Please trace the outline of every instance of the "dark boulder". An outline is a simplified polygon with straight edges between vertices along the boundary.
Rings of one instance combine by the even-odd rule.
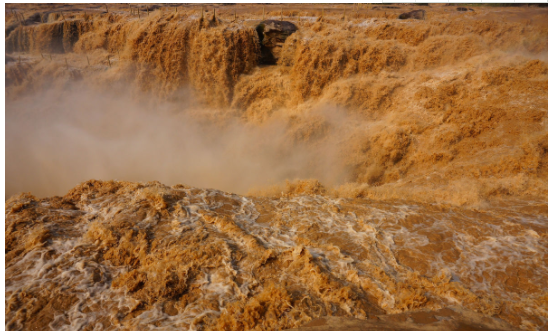
[[[156,10],[161,8],[163,6],[159,5],[158,5],[154,4],[156,5],[151,5],[143,6],[139,7],[140,10],[146,12],[148,10],[150,12],[154,12]]]
[[[474,11],[474,9],[465,7],[459,7],[458,6],[457,11],[466,11],[464,12],[469,11]]]
[[[415,19],[424,20],[426,15],[426,11],[424,10],[420,9],[418,10],[414,10],[407,13],[403,13],[397,18],[402,19]]]
[[[375,6],[371,8],[373,9],[372,10],[389,9],[400,9],[400,7],[394,6]]]
[[[281,50],[286,38],[299,29],[291,22],[274,20],[265,20],[258,24],[256,28],[259,38],[261,46],[261,64],[276,64],[281,54]]]

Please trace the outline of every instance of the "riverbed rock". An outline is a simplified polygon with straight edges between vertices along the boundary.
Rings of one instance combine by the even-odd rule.
[[[424,20],[426,15],[426,12],[427,11],[419,9],[421,10],[415,10],[405,13],[403,13],[397,18],[402,19],[415,19]]]
[[[299,29],[292,23],[287,21],[271,20],[264,20],[258,24],[256,28],[261,44],[261,58],[260,62],[263,64],[276,64],[280,56],[282,47],[287,37],[297,31]]]

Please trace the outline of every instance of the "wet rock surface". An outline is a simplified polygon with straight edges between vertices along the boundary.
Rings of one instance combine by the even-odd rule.
[[[282,47],[287,37],[297,31],[297,27],[292,22],[273,20],[263,20],[256,28],[261,44],[261,64],[276,64],[280,57]]]
[[[401,19],[412,19],[425,20],[426,15],[426,11],[424,10],[414,10],[409,12],[401,14],[398,18]]]

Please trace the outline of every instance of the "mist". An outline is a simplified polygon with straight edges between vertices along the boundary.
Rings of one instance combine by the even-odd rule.
[[[331,144],[313,144],[293,141],[285,120],[275,119],[262,126],[245,124],[235,116],[213,118],[222,111],[188,106],[194,102],[184,104],[168,102],[143,94],[101,91],[80,83],[61,91],[54,88],[6,103],[6,197],[21,192],[30,192],[37,196],[62,195],[77,184],[90,179],[140,181],[159,181],[170,186],[177,183],[206,188],[216,188],[237,193],[246,193],[250,188],[273,184],[287,179],[302,178],[317,178],[331,185],[345,180],[346,170],[337,160],[338,149]],[[333,123],[341,125],[340,115],[337,110],[320,112],[324,116],[333,116]],[[193,101],[193,96],[184,89],[185,99]]]

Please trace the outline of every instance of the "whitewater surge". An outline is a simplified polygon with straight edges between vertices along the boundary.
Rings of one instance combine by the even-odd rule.
[[[6,202],[6,316],[8,330],[20,330],[47,325],[57,330],[180,328],[202,330],[288,329],[324,316],[348,316],[360,319],[371,319],[381,315],[456,307],[479,313],[483,319],[493,315],[516,327],[544,327],[547,322],[547,263],[539,262],[547,260],[547,209],[545,204],[532,202],[492,207],[484,212],[437,205],[426,205],[397,202],[383,203],[331,198],[307,193],[300,195],[286,193],[280,198],[245,197],[220,191],[177,186],[169,187],[156,183],[105,182],[89,181],[78,186],[63,197],[38,199],[25,193]]]
[[[232,7],[218,8],[216,19],[209,14],[199,18],[199,8],[183,7],[178,12],[151,8],[150,15],[137,15],[134,6],[116,8],[106,13],[101,5],[91,9],[64,7],[48,14],[30,4],[25,25],[9,14],[6,42],[7,58],[6,73],[7,115],[14,133],[8,133],[8,163],[8,195],[30,190],[42,196],[61,194],[78,183],[94,177],[106,180],[117,178],[133,181],[158,180],[167,184],[186,183],[197,186],[218,188],[242,194],[293,178],[315,178],[348,196],[473,205],[509,196],[542,199],[547,196],[547,11],[543,8],[480,8],[464,14],[449,6],[430,6],[426,21],[400,21],[395,18],[396,9],[364,8],[344,20],[338,8],[332,7],[320,18],[321,12],[304,5],[284,12],[300,29],[285,40],[277,66],[259,66],[260,47],[256,29],[259,7],[238,7],[237,21]],[[151,117],[164,128],[158,131],[168,136],[160,150],[164,159],[185,154],[174,141],[201,125],[207,133],[252,131],[252,126],[269,131],[264,139],[278,142],[267,156],[268,161],[283,156],[293,167],[278,173],[248,181],[246,173],[262,174],[272,168],[249,152],[249,146],[259,144],[260,135],[248,135],[236,140],[223,134],[237,146],[236,157],[255,169],[246,172],[236,166],[228,178],[241,178],[231,184],[220,176],[190,175],[131,161],[142,157],[135,148],[121,148],[116,154],[103,144],[130,146],[129,137],[148,140],[152,135]],[[93,149],[122,165],[129,163],[139,175],[122,176],[116,166],[107,161],[70,167],[76,178],[68,181],[61,172],[29,151],[44,139],[34,137],[44,118],[59,118],[59,134],[45,133],[53,142],[39,149],[47,155],[60,155],[59,163],[71,163],[77,160],[64,148],[73,129],[92,135],[81,149]],[[107,137],[90,122],[67,123],[68,119],[96,117],[113,133]],[[302,158],[305,150],[315,150],[311,165]],[[211,173],[227,173],[225,162],[212,162],[223,165]],[[188,127],[184,131],[168,123],[180,122]],[[302,20],[311,12],[318,20]],[[90,100],[95,100],[100,106],[91,110]],[[276,17],[276,12],[267,11],[268,17]],[[36,114],[23,117],[22,111]],[[64,10],[64,16],[53,13]],[[319,168],[329,165],[327,172]]]

